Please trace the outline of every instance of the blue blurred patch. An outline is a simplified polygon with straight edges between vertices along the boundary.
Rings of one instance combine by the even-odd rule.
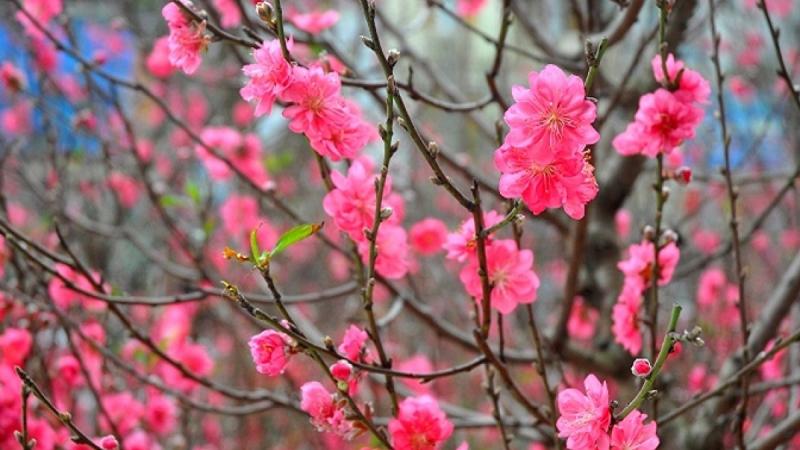
[[[106,62],[102,66],[105,71],[116,76],[129,79],[133,77],[134,65],[133,36],[127,32],[113,31],[102,25],[77,19],[72,21],[72,29],[76,40],[77,50],[81,55],[90,56],[100,53],[105,54]],[[80,150],[92,153],[99,151],[100,142],[97,138],[73,129],[72,120],[77,112],[86,106],[86,101],[76,105],[64,96],[51,94],[44,97],[44,107],[51,111],[52,125],[56,131],[59,147],[68,151]],[[0,25],[0,62],[10,61],[19,68],[25,75],[30,93],[34,98],[38,98],[42,88],[37,72],[33,67],[34,62],[30,57],[27,47],[29,39],[6,26]],[[78,62],[64,54],[58,53],[57,70],[52,76],[57,79],[71,75],[83,88],[85,79]],[[93,100],[99,123],[111,112],[112,107],[109,102],[98,99],[96,95]],[[111,86],[109,82],[95,75],[91,75],[92,84],[107,95],[111,96]],[[35,107],[32,120],[35,133],[43,131],[42,115],[40,109]],[[0,95],[0,110],[9,107],[9,99]]]

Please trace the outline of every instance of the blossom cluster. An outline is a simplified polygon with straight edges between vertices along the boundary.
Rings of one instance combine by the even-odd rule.
[[[528,208],[535,214],[541,214],[545,209],[562,207],[569,217],[577,220],[583,218],[586,204],[596,196],[598,189],[586,147],[599,141],[599,135],[592,125],[596,117],[596,105],[586,97],[583,81],[575,75],[566,75],[558,66],[546,65],[541,72],[532,71],[528,78],[530,88],[514,85],[512,92],[515,102],[505,113],[504,118],[510,129],[501,147],[495,151],[494,164],[501,174],[498,191],[506,198],[522,198]]]
[[[256,62],[244,66],[242,70],[248,81],[240,92],[243,99],[256,104],[256,116],[269,114],[276,101],[286,104],[283,114],[289,121],[289,127],[293,132],[305,134],[314,150],[321,155],[333,161],[355,158],[366,144],[378,138],[375,127],[363,120],[359,106],[341,95],[341,81],[337,72],[326,72],[319,64],[308,67],[292,64],[285,59],[279,40],[266,41],[252,53]],[[290,41],[288,47],[293,47]]]
[[[623,286],[612,311],[612,331],[616,341],[634,356],[638,354],[642,346],[642,337],[639,325],[639,317],[645,291],[653,285],[653,280],[655,257],[654,243],[646,240],[638,244],[631,245],[628,250],[628,258],[618,263],[618,267],[624,274]],[[675,242],[671,241],[659,247],[658,252],[658,276],[657,284],[661,286],[666,285],[671,279],[680,258],[680,252]]]
[[[331,180],[334,187],[323,199],[323,209],[333,220],[337,227],[348,235],[352,241],[356,243],[359,254],[364,261],[368,261],[370,250],[370,243],[366,231],[372,230],[375,221],[377,196],[376,187],[378,175],[374,173],[373,165],[369,159],[363,157],[353,161],[346,176],[337,171],[331,171]],[[388,217],[379,217],[380,225],[375,241],[377,256],[375,263],[376,272],[390,279],[399,279],[405,276],[409,269],[409,248],[407,234],[401,224],[404,217],[404,199],[399,195],[392,192],[391,176],[387,176],[381,201],[382,209],[390,212]]]
[[[517,244],[513,239],[498,240],[488,235],[484,241],[488,281],[491,285],[490,303],[493,308],[503,314],[509,314],[520,304],[529,304],[535,301],[540,283],[539,276],[533,271],[534,255],[532,250],[518,248]],[[447,258],[465,263],[460,272],[459,277],[467,292],[480,303],[483,296],[483,284],[480,274],[480,263],[477,253],[477,239],[474,219],[471,217],[462,223],[458,230],[448,235],[444,247],[447,251]],[[495,211],[486,211],[483,218],[485,229],[495,225],[504,218]]]
[[[557,397],[557,404],[560,414],[556,424],[559,432],[559,437],[566,439],[566,449],[571,450],[655,450],[659,444],[659,439],[656,434],[656,422],[645,423],[648,416],[635,409],[611,427],[612,415],[607,384],[599,381],[595,375],[589,374],[584,381],[584,391],[570,388],[560,391]]]
[[[628,125],[624,132],[615,137],[612,144],[619,154],[626,156],[640,154],[650,157],[655,157],[660,154],[668,154],[687,140],[694,138],[697,126],[702,122],[704,114],[700,105],[708,102],[710,91],[709,83],[697,72],[686,67],[682,61],[675,59],[671,53],[663,63],[661,55],[656,55],[651,64],[655,80],[665,86],[658,89],[654,92],[643,95],[639,100],[639,106],[633,122]]]

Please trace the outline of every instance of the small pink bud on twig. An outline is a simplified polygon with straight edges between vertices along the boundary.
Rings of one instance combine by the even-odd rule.
[[[637,377],[644,377],[648,376],[651,372],[652,368],[651,364],[649,360],[645,358],[637,358],[633,363],[631,367],[631,373]]]

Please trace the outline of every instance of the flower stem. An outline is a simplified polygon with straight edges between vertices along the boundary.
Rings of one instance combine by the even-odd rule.
[[[648,396],[656,380],[656,379],[672,349],[676,339],[674,334],[682,308],[680,305],[675,304],[673,307],[669,325],[656,360],[651,373],[645,379],[644,383],[636,395],[620,414],[615,416],[615,420],[619,421],[625,418],[631,412],[639,407]]]

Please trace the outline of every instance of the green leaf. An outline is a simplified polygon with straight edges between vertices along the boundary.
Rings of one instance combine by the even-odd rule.
[[[323,226],[322,222],[318,224],[304,224],[293,227],[281,235],[273,249],[268,253],[268,258],[271,258],[280,253],[290,246],[315,234]]]
[[[250,236],[250,241],[251,259],[254,265],[259,265],[263,258],[261,255],[261,252],[259,248],[257,232],[257,228],[251,231]]]
[[[292,166],[295,152],[289,151],[283,151],[285,152],[267,154],[265,158],[265,165],[269,173],[279,173]]]
[[[167,208],[178,205],[182,202],[180,198],[172,195],[164,195],[159,200],[162,207]]]
[[[198,184],[191,181],[188,181],[185,187],[185,191],[187,195],[191,198],[195,205],[200,205],[202,201],[201,195],[200,188]]]

